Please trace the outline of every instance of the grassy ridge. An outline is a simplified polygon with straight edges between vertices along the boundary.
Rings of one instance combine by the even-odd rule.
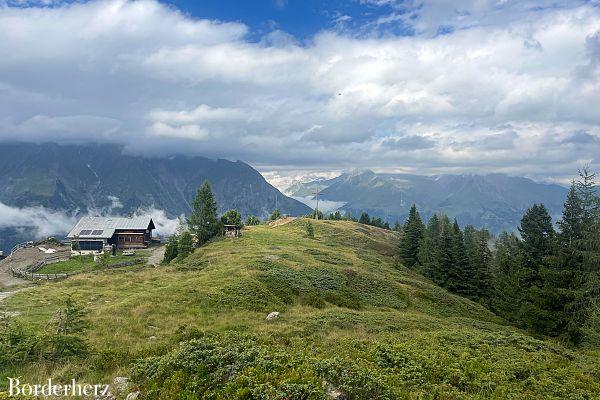
[[[449,398],[592,398],[600,396],[600,352],[596,349],[574,351],[552,342],[535,339],[511,327],[479,305],[449,293],[399,265],[394,258],[398,241],[394,233],[350,222],[338,221],[314,221],[315,239],[305,237],[302,219],[279,227],[258,226],[245,230],[242,238],[217,241],[198,250],[188,258],[164,267],[135,267],[81,274],[67,280],[22,292],[7,300],[1,307],[22,313],[19,319],[28,329],[41,330],[66,295],[70,295],[89,310],[86,338],[95,351],[90,357],[56,364],[42,362],[5,368],[3,375],[19,374],[34,382],[49,377],[68,380],[74,375],[92,381],[110,381],[114,376],[132,373],[149,398],[184,398],[186,392],[200,393],[209,398],[324,398],[326,390],[338,390],[351,398]],[[264,321],[267,312],[281,311],[281,318],[271,322]]]

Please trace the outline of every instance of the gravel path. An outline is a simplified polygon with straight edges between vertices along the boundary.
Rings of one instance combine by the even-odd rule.
[[[162,261],[164,257],[165,250],[165,246],[162,246],[158,247],[152,248],[151,253],[147,261],[147,264],[150,265],[158,266]]]
[[[284,225],[293,221],[297,218],[295,217],[285,217],[277,220],[268,222],[268,225],[271,227],[275,227],[279,226]]]

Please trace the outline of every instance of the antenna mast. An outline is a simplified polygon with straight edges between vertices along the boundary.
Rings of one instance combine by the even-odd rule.
[[[312,194],[315,194],[316,202],[315,215],[315,219],[318,220],[319,218],[318,212],[318,208],[320,189],[320,184],[317,184],[317,190]]]

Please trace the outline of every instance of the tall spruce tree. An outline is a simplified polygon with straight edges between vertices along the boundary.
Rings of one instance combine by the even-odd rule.
[[[468,259],[463,233],[460,228],[455,218],[452,228],[451,247],[450,252],[452,260],[447,273],[447,288],[451,291],[466,297],[473,298],[476,292],[476,278],[474,269]]]
[[[402,236],[400,244],[400,257],[405,266],[412,269],[419,263],[419,249],[424,236],[424,232],[425,228],[422,221],[416,206],[414,203],[409,212],[409,216],[402,229]]]
[[[424,275],[432,280],[434,271],[438,269],[437,262],[438,262],[437,253],[439,249],[439,244],[440,222],[438,215],[435,214],[429,219],[419,251],[419,269],[423,275]]]
[[[526,273],[523,267],[523,253],[520,239],[513,233],[502,232],[495,242],[495,247],[492,270],[493,274],[494,295],[492,299],[492,309],[508,320],[514,322],[520,322],[521,318],[521,305],[525,297],[526,284],[525,283]]]
[[[190,231],[196,235],[198,241],[198,245],[202,245],[221,233],[222,229],[222,225],[217,216],[217,206],[209,183],[206,180],[203,185],[199,188],[195,197],[192,203],[192,211],[186,220]]]
[[[492,255],[489,245],[491,238],[490,232],[485,229],[482,229],[476,232],[476,244],[477,246],[476,257],[473,263],[474,267],[477,285],[475,297],[482,303],[489,307],[493,296],[492,269],[491,271]]]
[[[524,289],[525,297],[521,304],[521,310],[522,322],[531,330],[541,333],[547,333],[553,330],[552,311],[554,307],[555,298],[548,298],[548,293],[553,290],[550,286],[551,272],[550,268],[555,247],[555,234],[551,217],[543,204],[535,204],[526,211],[521,221],[519,231],[523,239],[521,242],[524,258],[523,266],[525,274]]]
[[[568,247],[577,246],[582,238],[584,230],[584,210],[582,201],[578,193],[576,185],[574,181],[571,186],[565,202],[562,217],[557,224],[560,229],[559,241],[563,247]]]
[[[442,287],[447,287],[448,285],[449,274],[454,265],[456,259],[456,255],[454,252],[454,236],[453,227],[449,219],[446,215],[441,215],[439,222],[439,228],[437,242],[438,247],[434,254],[436,261],[432,266],[432,280]]]
[[[163,261],[164,263],[168,263],[170,262],[178,256],[178,251],[179,243],[178,238],[175,234],[169,238],[169,239],[165,247],[165,251]]]
[[[543,258],[552,254],[555,232],[552,223],[552,219],[547,210],[543,204],[535,204],[526,211],[522,219],[519,227],[519,231],[523,240],[522,241],[523,250],[525,255],[525,262],[526,266],[536,270]]]
[[[562,218],[557,222],[560,230],[556,237],[557,245],[554,251],[554,256],[547,265],[542,265],[540,272],[541,283],[536,301],[537,306],[543,310],[544,321],[541,326],[542,333],[555,336],[566,334],[571,341],[578,342],[580,334],[578,329],[573,329],[571,320],[573,316],[569,309],[576,307],[577,298],[581,293],[581,282],[582,266],[581,257],[578,250],[583,234],[583,207],[575,186],[573,183],[564,204]]]
[[[573,248],[575,261],[581,263],[572,284],[576,289],[573,295],[573,301],[567,305],[566,310],[569,314],[567,329],[569,336],[573,342],[578,343],[583,340],[586,331],[599,336],[597,332],[600,328],[600,218],[600,197],[595,184],[595,174],[591,173],[586,166],[580,172],[580,178],[575,185],[578,196],[581,202],[582,224],[581,240],[574,242]],[[597,326],[592,326],[593,322]]]
[[[358,222],[362,224],[367,224],[367,225],[371,224],[371,219],[368,213],[364,212],[361,213],[361,214]]]

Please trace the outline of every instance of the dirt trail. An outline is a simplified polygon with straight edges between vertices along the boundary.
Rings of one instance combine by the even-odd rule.
[[[151,249],[151,254],[148,259],[147,262],[148,265],[152,265],[157,266],[161,263],[164,257],[165,250],[165,246],[159,246],[161,247],[156,247]]]
[[[285,217],[274,221],[269,222],[268,224],[270,227],[274,227],[284,225],[293,221],[298,217]]]

